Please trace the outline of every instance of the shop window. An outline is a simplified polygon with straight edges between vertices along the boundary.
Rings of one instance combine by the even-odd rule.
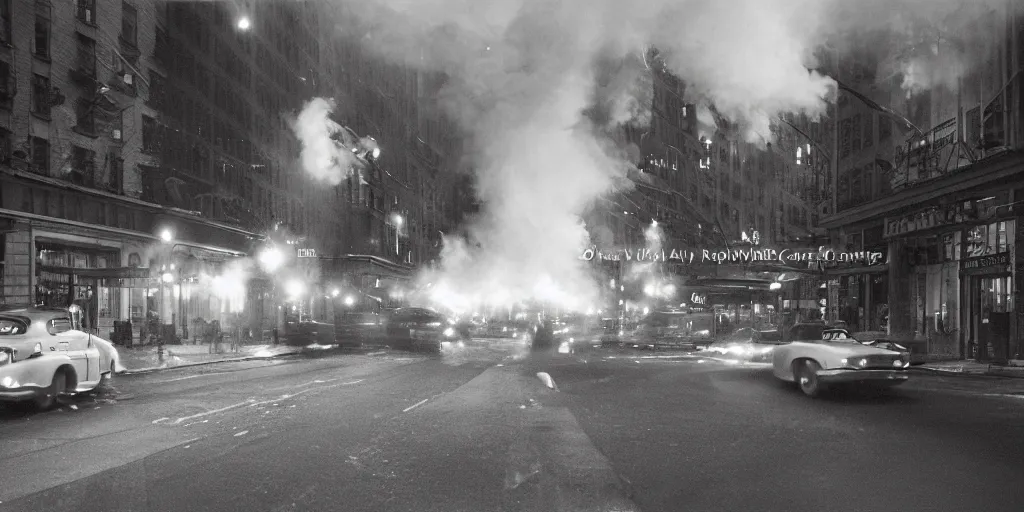
[[[968,231],[965,257],[977,257],[992,254],[1007,252],[1012,243],[1013,221],[1000,221],[985,225],[977,226]]]

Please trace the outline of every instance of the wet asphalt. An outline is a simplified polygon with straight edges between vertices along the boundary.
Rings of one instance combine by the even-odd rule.
[[[69,400],[58,410],[42,413],[0,409],[0,510],[30,511],[315,510],[366,511],[563,511],[567,510],[862,511],[1024,511],[1024,380],[916,374],[909,383],[882,397],[846,391],[815,401],[774,380],[764,365],[741,365],[693,355],[652,353],[621,349],[590,349],[570,355],[531,356],[523,345],[509,340],[480,340],[436,355],[397,352],[331,353],[212,365],[117,377],[99,392]],[[538,373],[547,373],[557,390],[546,387]]]

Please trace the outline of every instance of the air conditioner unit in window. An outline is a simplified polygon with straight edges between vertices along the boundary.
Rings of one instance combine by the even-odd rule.
[[[113,129],[112,132],[112,139],[118,141],[122,140],[122,131],[119,129]]]
[[[127,73],[123,75],[123,82],[127,85],[133,85],[133,75]]]

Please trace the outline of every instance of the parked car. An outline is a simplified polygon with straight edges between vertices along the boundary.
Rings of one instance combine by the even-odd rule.
[[[81,330],[80,319],[71,310],[61,308],[0,306],[0,402],[29,402],[39,409],[47,409],[54,406],[59,395],[81,393],[93,390],[106,378],[123,370],[117,350],[111,342]]]
[[[391,313],[386,330],[388,340],[398,346],[415,350],[420,349],[439,350],[447,344],[459,341],[459,334],[447,317],[431,309],[410,307],[396,309]]]
[[[783,381],[796,383],[801,391],[808,396],[816,397],[825,392],[830,385],[849,384],[878,387],[887,387],[900,384],[908,380],[907,368],[910,362],[901,353],[863,344],[852,337],[846,329],[829,327],[822,324],[819,329],[816,324],[796,324],[790,331],[790,342],[779,345],[773,351],[773,374]],[[818,332],[816,339],[808,337]]]

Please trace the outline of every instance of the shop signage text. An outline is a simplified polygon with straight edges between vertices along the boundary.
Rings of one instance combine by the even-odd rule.
[[[1010,264],[1009,253],[1001,253],[995,255],[978,257],[969,259],[963,261],[962,266],[964,270],[971,269],[984,268],[988,267],[1007,266]]]
[[[772,263],[789,264],[805,262],[840,262],[847,263],[862,262],[872,266],[884,262],[884,253],[876,251],[863,251],[841,252],[821,246],[818,250],[768,249],[755,249],[751,248],[722,250],[703,249],[699,250],[673,249],[669,250],[635,249],[627,249],[611,252],[600,251],[595,248],[585,249],[579,259],[586,261],[595,261],[680,262],[685,264],[700,263],[730,264],[741,263]]]
[[[952,226],[962,223],[988,219],[1012,213],[1012,206],[992,204],[983,206],[976,201],[971,201],[940,207],[933,207],[896,217],[885,218],[884,232],[883,237],[888,238],[933,228],[947,226]]]
[[[317,257],[315,249],[303,248],[298,248],[297,251],[297,256],[300,258],[315,258]]]
[[[702,305],[707,305],[707,300],[706,296],[698,293],[692,293],[690,299],[693,304]]]

